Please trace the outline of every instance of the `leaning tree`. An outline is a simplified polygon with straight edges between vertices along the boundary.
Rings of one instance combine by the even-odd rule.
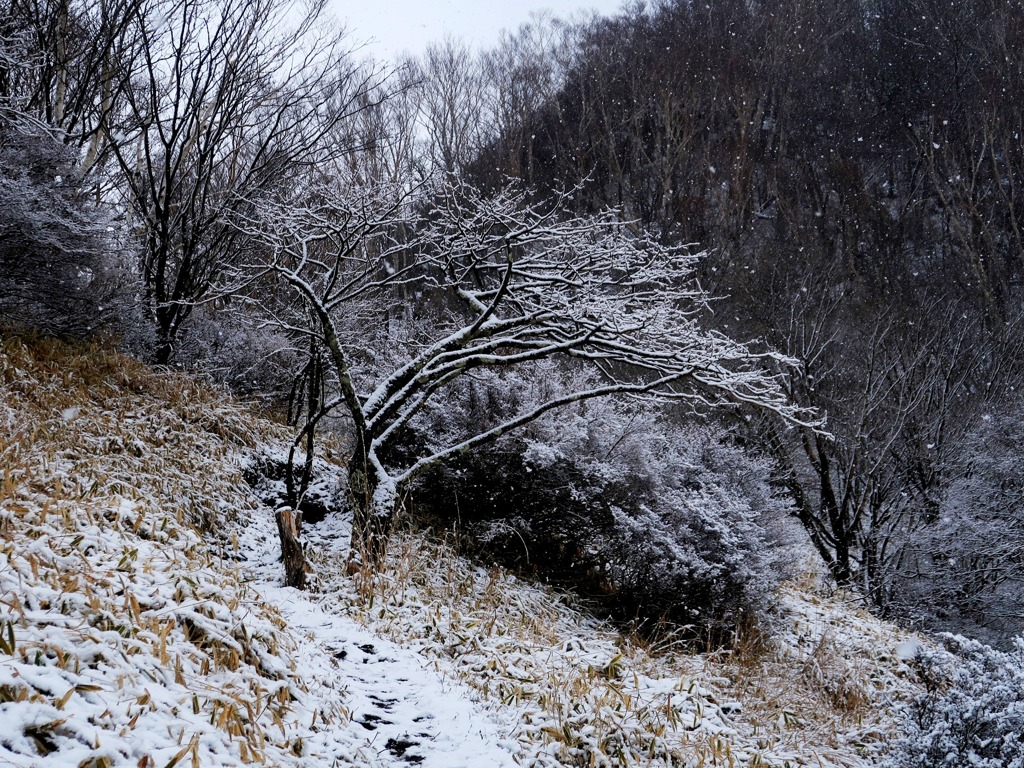
[[[448,185],[417,195],[396,187],[359,195],[303,186],[291,198],[260,202],[257,215],[235,222],[265,247],[260,262],[248,265],[248,284],[271,278],[278,288],[249,291],[250,298],[272,306],[278,320],[293,333],[316,341],[330,365],[336,396],[323,398],[315,419],[339,409],[351,420],[353,441],[347,476],[354,509],[352,554],[373,568],[383,558],[398,499],[410,482],[437,464],[474,449],[559,407],[587,399],[617,395],[715,406],[744,403],[775,413],[787,421],[809,424],[811,417],[787,400],[778,372],[787,361],[773,351],[760,351],[702,327],[699,315],[708,309],[708,297],[692,277],[698,254],[649,242],[612,213],[596,218],[563,217],[564,199],[541,208],[514,188],[486,197],[463,185]],[[414,453],[392,450],[418,414],[444,400],[458,380],[480,369],[525,366],[558,355],[598,373],[598,383],[530,404],[457,437],[432,437]],[[430,314],[414,334],[384,323],[400,296],[415,301],[419,315]],[[368,361],[370,338],[375,333],[384,343]]]

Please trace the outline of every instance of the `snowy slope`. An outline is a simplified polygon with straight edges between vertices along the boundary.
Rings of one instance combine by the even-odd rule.
[[[397,534],[386,568],[374,576],[349,577],[338,567],[347,552],[348,522],[338,514],[304,531],[318,589],[303,594],[283,587],[272,510],[260,503],[241,476],[255,456],[278,452],[287,434],[207,388],[179,375],[156,374],[115,354],[7,339],[0,344],[0,764],[89,768],[195,766],[481,766],[869,766],[889,737],[888,707],[909,685],[897,651],[904,635],[807,584],[782,590],[770,638],[752,635],[731,652],[695,656],[667,641],[653,647],[586,616],[566,596],[472,565],[445,544],[411,532]]]
[[[309,764],[303,756],[344,754],[358,746],[334,728],[347,721],[344,675],[329,672],[315,681],[305,678],[293,658],[302,639],[245,584],[236,566],[219,556],[225,545],[208,534],[210,521],[258,509],[227,462],[229,449],[253,439],[249,419],[236,408],[181,377],[154,376],[140,366],[96,352],[76,355],[54,343],[26,347],[8,339],[0,350],[0,461],[4,474],[0,505],[0,617],[5,639],[0,651],[0,762],[17,766],[120,766]]]
[[[350,739],[358,745],[358,754],[370,765],[406,765],[412,763],[433,768],[472,768],[476,766],[513,767],[512,752],[515,748],[494,719],[471,702],[465,686],[444,677],[429,667],[421,655],[366,630],[336,601],[323,595],[303,593],[280,585],[282,573],[275,544],[276,531],[268,513],[253,518],[239,536],[239,550],[245,554],[245,570],[256,578],[250,585],[281,614],[292,630],[305,637],[296,658],[299,674],[315,680],[325,665],[335,668],[346,681],[345,704],[350,717]]]
[[[304,532],[321,579],[321,600],[334,611],[355,617],[371,631],[417,651],[448,679],[460,680],[475,691],[477,700],[506,725],[519,764],[537,766],[587,765],[626,766],[873,766],[891,735],[891,702],[912,689],[909,671],[896,654],[906,635],[846,603],[792,585],[783,590],[772,619],[777,638],[761,638],[759,647],[697,656],[667,641],[654,648],[638,638],[627,638],[575,608],[571,597],[524,583],[498,569],[486,570],[466,562],[450,548],[412,533],[397,537],[388,565],[369,582],[353,581],[330,567],[344,558],[348,530],[344,520],[328,520]]]
[[[0,347],[0,466],[4,467],[0,509],[0,763],[18,766],[233,766],[253,763],[305,766],[363,765],[512,766],[504,736],[491,718],[415,654],[367,632],[350,618],[328,612],[315,599],[278,587],[277,553],[269,510],[258,502],[240,476],[245,455],[275,429],[184,377],[156,375],[129,361],[93,350],[81,355],[56,344],[30,346],[8,339]]]

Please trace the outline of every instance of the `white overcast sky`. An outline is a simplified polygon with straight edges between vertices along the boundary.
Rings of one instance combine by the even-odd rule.
[[[560,18],[568,18],[580,11],[595,11],[602,15],[612,14],[619,10],[623,0],[508,0],[501,2],[486,0],[333,0],[331,7],[333,15],[346,24],[353,41],[369,42],[367,53],[379,59],[392,59],[406,51],[416,54],[422,52],[429,43],[438,41],[448,35],[461,39],[474,47],[488,47],[497,42],[502,29],[513,30],[528,19],[531,12],[549,11]]]

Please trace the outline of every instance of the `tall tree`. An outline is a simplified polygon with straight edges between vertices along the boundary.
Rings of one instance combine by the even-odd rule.
[[[154,359],[161,364],[172,360],[180,332],[196,302],[204,299],[218,274],[244,249],[244,238],[225,219],[252,197],[272,189],[300,170],[350,151],[360,134],[340,130],[374,101],[375,71],[357,66],[344,47],[341,33],[320,24],[324,2],[315,3],[297,16],[288,0],[162,0],[139,8],[132,19],[134,65],[130,77],[119,80],[104,127],[105,155],[118,174],[118,186],[138,228],[145,299],[158,335]]]

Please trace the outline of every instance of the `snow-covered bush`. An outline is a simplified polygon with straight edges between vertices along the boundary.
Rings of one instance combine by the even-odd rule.
[[[53,334],[84,337],[111,319],[99,286],[103,285],[104,228],[98,215],[81,203],[75,177],[75,153],[52,137],[44,126],[5,119],[0,125],[0,242],[0,319]]]
[[[793,535],[786,505],[768,484],[768,466],[737,446],[723,427],[703,418],[673,419],[648,407],[613,401],[597,401],[575,406],[536,422],[514,439],[508,438],[450,461],[420,482],[413,495],[417,510],[435,521],[458,525],[469,548],[483,557],[522,569],[558,584],[576,588],[618,619],[644,625],[664,619],[678,625],[689,625],[701,636],[733,626],[742,611],[756,610],[779,579]],[[478,379],[460,394],[465,401],[445,411],[481,423],[500,418],[503,410],[548,394],[566,374],[552,367],[528,381],[506,373]],[[421,425],[421,429],[459,429],[456,418]]]
[[[628,606],[641,615],[655,615],[705,626],[732,625],[742,610],[757,609],[778,582],[783,551],[786,505],[773,493],[767,482],[767,467],[739,450],[723,430],[712,424],[688,424],[668,434],[653,435],[650,465],[641,490],[616,512],[616,546],[608,559],[611,576],[624,596],[635,596],[636,606]]]
[[[307,486],[298,500],[290,498],[287,485],[288,451],[267,451],[254,455],[243,468],[243,477],[258,498],[266,505],[275,510],[284,505],[296,507],[303,514],[302,523],[316,523],[322,521],[326,516],[343,508],[344,501],[336,480],[335,468],[323,459],[315,458],[311,464],[310,478]],[[295,462],[300,465],[305,457],[300,455]],[[295,471],[301,470],[301,465]]]
[[[1024,630],[1024,567],[1020,555],[1024,542],[1024,435],[1021,418],[1024,408],[1021,403],[1010,404],[1001,412],[983,416],[966,435],[959,460],[951,469],[949,483],[934,520],[926,522],[908,537],[900,597],[906,605],[905,612],[930,630],[961,633],[1003,648]]]
[[[226,308],[211,303],[197,307],[189,317],[181,341],[175,351],[175,364],[186,369],[198,369],[227,385],[232,392],[278,402],[285,402],[296,371],[301,369],[296,343],[279,330],[262,326],[255,314],[246,312],[245,308]]]
[[[1011,651],[1003,652],[962,636],[944,635],[943,639],[950,654],[921,649],[912,662],[925,686],[925,692],[898,710],[906,734],[896,741],[885,763],[885,768],[1024,768],[1024,638],[1017,638]]]

